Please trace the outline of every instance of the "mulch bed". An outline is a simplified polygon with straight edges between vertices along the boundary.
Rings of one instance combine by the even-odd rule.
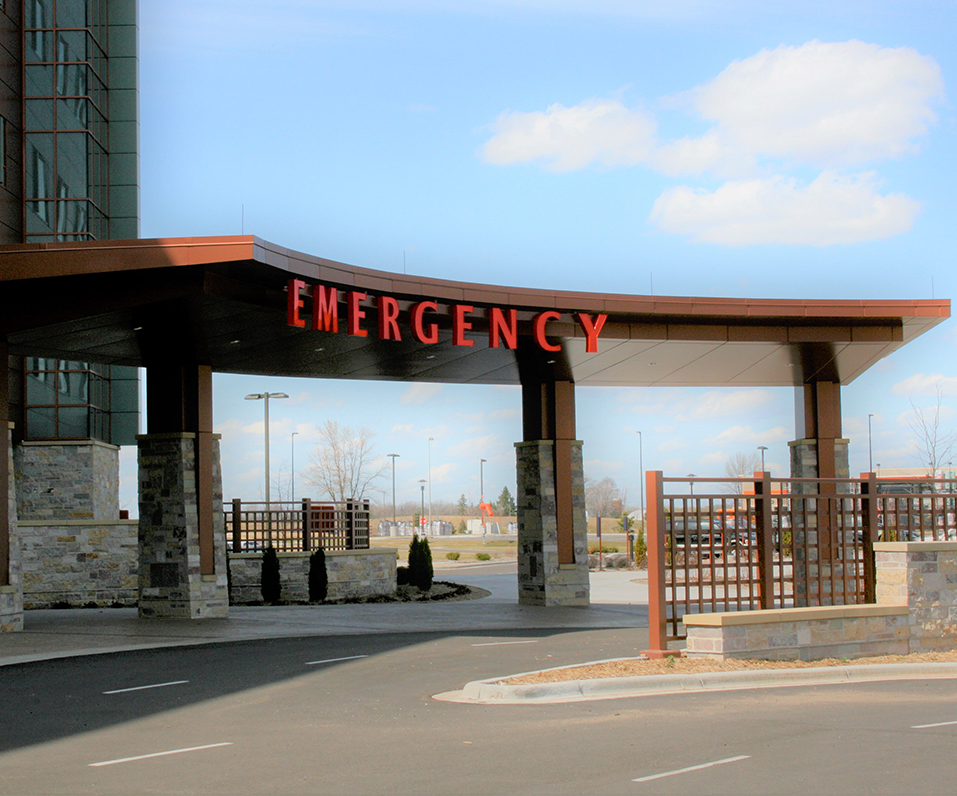
[[[957,662],[957,650],[951,651],[916,653],[907,655],[889,655],[850,659],[831,658],[812,661],[780,661],[735,659],[725,660],[679,657],[652,660],[639,658],[589,665],[563,668],[499,680],[498,684],[515,685],[606,678],[727,671],[779,669],[878,664],[940,662]]]
[[[407,585],[399,586],[395,595],[378,595],[366,597],[347,598],[320,602],[296,601],[280,601],[272,605],[321,605],[368,604],[422,602],[455,601],[480,599],[489,596],[490,592],[481,588],[443,581],[433,581],[432,587],[428,591],[422,592],[416,587]],[[265,604],[261,601],[247,602],[231,602],[232,605],[260,606]]]

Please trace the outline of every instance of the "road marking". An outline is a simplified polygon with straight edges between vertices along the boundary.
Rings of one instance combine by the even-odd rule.
[[[307,662],[304,665],[317,665],[336,662],[345,661],[364,658],[369,656],[364,654],[365,655],[357,655],[345,657]]]
[[[127,688],[101,692],[104,694],[115,694],[136,691],[163,687],[189,683],[188,679],[187,680],[175,681]]]
[[[933,728],[945,726],[957,725],[957,721],[950,721],[944,722],[930,724],[920,725],[915,725],[910,728],[915,729]]]
[[[520,641],[509,641],[497,642],[481,643],[471,644],[471,646],[476,647],[508,645],[523,644],[538,643],[538,640],[522,640]]]
[[[219,743],[187,748],[178,749],[136,756],[99,762],[88,764],[89,767],[102,767],[122,763],[147,759],[214,748],[232,745],[232,742]]]
[[[633,779],[632,782],[646,782],[676,775],[704,769],[723,764],[749,759],[752,756],[742,755],[685,768],[639,778]]]

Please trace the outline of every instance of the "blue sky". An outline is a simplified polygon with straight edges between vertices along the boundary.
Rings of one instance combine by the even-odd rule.
[[[286,0],[265,5],[251,0],[144,0],[140,12],[142,236],[252,234],[300,251],[372,268],[486,283],[637,294],[811,298],[950,298],[954,295],[955,115],[949,88],[954,84],[957,5],[947,2],[627,2],[623,0]],[[218,377],[214,383],[215,425],[223,433],[225,495],[258,499],[262,488],[262,403],[242,400],[246,392],[285,391],[292,398],[272,403],[272,466],[289,468],[294,430],[298,470],[326,420],[373,429],[378,454],[397,453],[397,499],[414,499],[428,470],[428,436],[432,436],[433,498],[478,496],[479,458],[486,458],[486,495],[514,486],[514,443],[521,435],[517,389]],[[642,430],[644,466],[671,474],[721,475],[728,456],[766,444],[769,469],[784,475],[794,431],[791,389],[589,389],[578,390],[578,426],[589,477],[613,477],[638,502],[637,430]],[[932,405],[937,384],[944,395],[944,422],[955,423],[954,325],[948,321],[844,388],[844,433],[851,441],[851,472],[867,470],[867,415],[872,413],[874,460],[886,466],[916,466],[911,407]],[[123,503],[135,504],[135,474],[130,451],[123,451]]]

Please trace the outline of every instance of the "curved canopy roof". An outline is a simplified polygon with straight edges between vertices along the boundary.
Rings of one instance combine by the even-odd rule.
[[[797,300],[636,296],[525,289],[447,281],[366,269],[298,253],[250,236],[0,246],[0,329],[14,354],[143,366],[158,357],[183,356],[222,372],[333,378],[412,380],[459,383],[517,384],[524,370],[585,385],[790,386],[821,379],[846,384],[884,357],[950,316],[949,300]],[[287,324],[287,287],[291,278],[339,290],[339,332],[309,329],[309,290],[304,290],[304,329]],[[518,347],[489,346],[488,317],[492,307],[517,311]],[[426,317],[440,328],[437,343],[421,343],[412,333],[410,309],[423,300],[437,302]],[[347,333],[345,292],[364,292],[366,338]],[[379,339],[377,298],[394,297],[401,340]],[[585,313],[592,324],[607,314],[595,354],[586,350],[586,331],[577,314]],[[533,319],[546,310],[559,313],[544,320],[549,352],[534,340]],[[453,318],[457,304],[473,308],[460,310],[466,346],[453,341]]]

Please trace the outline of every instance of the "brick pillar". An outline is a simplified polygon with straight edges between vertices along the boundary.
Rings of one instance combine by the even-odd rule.
[[[189,432],[169,432],[138,436],[139,488],[139,616],[144,617],[220,618],[227,617],[228,607],[225,537],[219,445],[219,435],[211,435],[212,506],[201,506],[198,497],[204,493],[197,468],[197,449],[204,445],[203,435]],[[201,516],[210,513],[212,521],[212,556],[203,550],[210,542],[201,531]]]
[[[6,523],[4,545],[5,570],[0,578],[0,632],[23,631],[23,599],[20,555],[17,528],[17,514],[15,481],[14,477],[12,435],[13,423],[7,423],[5,434],[6,460],[5,469],[6,479],[0,478],[0,483],[6,487]]]
[[[519,603],[525,605],[554,606],[589,605],[589,581],[582,454],[582,442],[571,441],[571,502],[573,562],[560,564],[558,506],[555,471],[556,453],[553,439],[516,443],[517,461],[518,563]]]

